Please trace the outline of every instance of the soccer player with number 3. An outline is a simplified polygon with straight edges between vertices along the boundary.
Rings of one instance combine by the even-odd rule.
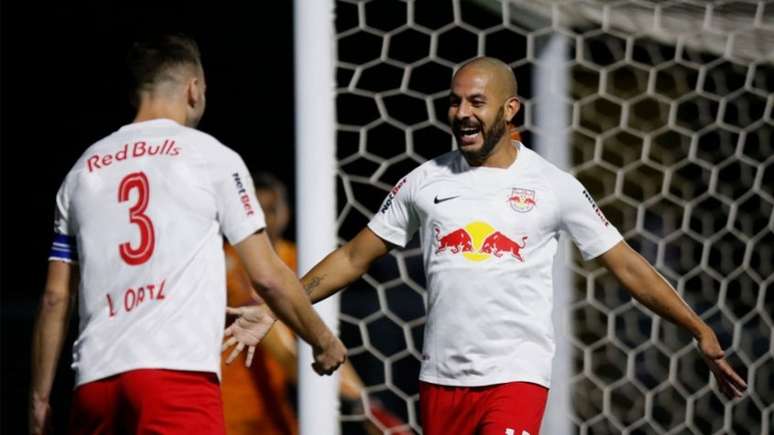
[[[71,303],[78,284],[79,334],[72,351],[76,379],[69,434],[157,433],[224,434],[223,412],[218,378],[226,307],[223,235],[235,247],[254,285],[275,314],[314,348],[316,372],[330,375],[346,358],[346,349],[315,313],[294,274],[275,254],[266,234],[264,216],[255,196],[252,180],[241,158],[214,138],[195,129],[205,109],[205,82],[198,49],[194,41],[182,36],[168,36],[133,46],[128,60],[136,86],[138,109],[134,121],[89,147],[67,175],[57,195],[54,231],[47,281],[33,337],[30,433],[44,433],[49,412],[48,399],[67,327]],[[270,321],[249,331],[259,338],[267,332]],[[236,327],[226,345],[239,342],[242,331]]]
[[[515,76],[508,66],[493,58],[477,58],[463,65],[452,78],[448,119],[459,148],[421,165],[396,184],[365,229],[314,267],[302,280],[314,303],[349,285],[367,271],[370,264],[396,246],[405,246],[419,230],[427,279],[428,301],[420,380],[420,408],[424,434],[538,435],[551,381],[551,363],[555,349],[551,319],[553,285],[551,273],[560,230],[570,235],[586,261],[597,257],[638,301],[658,314],[691,332],[725,396],[739,397],[747,385],[728,364],[714,332],[643,257],[630,248],[577,179],[554,166],[510,136],[509,128],[520,107]],[[262,308],[254,307],[243,317],[245,329],[251,320],[259,328]]]

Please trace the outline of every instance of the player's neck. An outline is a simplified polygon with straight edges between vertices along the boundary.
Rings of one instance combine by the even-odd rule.
[[[509,136],[505,135],[498,143],[493,151],[479,166],[483,167],[498,168],[505,169],[510,167],[516,159],[518,154],[518,149],[513,144]]]
[[[186,125],[187,118],[185,108],[171,101],[162,99],[149,99],[142,100],[138,109],[137,113],[133,122],[140,122],[158,119],[170,119],[182,125]]]

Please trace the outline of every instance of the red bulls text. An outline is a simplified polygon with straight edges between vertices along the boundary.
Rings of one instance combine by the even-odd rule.
[[[134,142],[133,144],[125,144],[119,149],[112,153],[102,154],[95,154],[88,157],[86,163],[88,171],[92,172],[103,168],[129,159],[158,156],[178,156],[180,153],[180,148],[175,145],[175,140],[165,139],[163,143],[154,145],[143,141]]]

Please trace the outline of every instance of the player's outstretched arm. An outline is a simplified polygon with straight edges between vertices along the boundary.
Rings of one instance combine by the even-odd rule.
[[[69,263],[58,261],[50,261],[48,271],[45,290],[42,296],[32,338],[31,381],[29,411],[29,429],[31,434],[43,434],[50,414],[49,397],[62,347],[67,333],[75,285],[78,281],[77,269]]]
[[[304,286],[312,302],[316,302],[329,296],[350,284],[364,274],[374,260],[386,254],[391,246],[373,233],[370,229],[364,228],[353,240],[331,253],[313,268],[302,280]],[[274,322],[273,313],[263,305],[236,307],[226,311],[240,317],[226,329],[224,335],[228,337],[223,346],[224,350],[229,347],[236,346],[225,362],[230,363],[247,347],[248,351],[246,362],[249,366],[255,347]],[[280,261],[272,251],[271,255],[276,261]],[[255,283],[260,289],[261,283]]]
[[[351,241],[329,254],[304,276],[301,281],[311,300],[315,303],[328,297],[352,283],[366,273],[372,262],[386,254],[393,247],[376,235],[373,231],[366,227],[357,234]]]
[[[662,317],[671,321],[691,332],[697,340],[699,348],[715,377],[722,392],[729,398],[741,397],[747,386],[743,379],[733,370],[724,357],[724,353],[713,330],[698,316],[667,281],[640,255],[625,242],[621,242],[600,256],[602,262],[638,301]]]
[[[341,342],[322,321],[311,305],[294,273],[287,267],[275,253],[265,232],[261,232],[252,235],[234,246],[254,285],[273,313],[303,339],[312,346],[315,354],[314,370],[321,374],[332,374],[346,359],[346,349]],[[239,352],[246,344],[233,335],[225,345],[236,344]],[[243,316],[250,313],[234,312]],[[235,322],[246,322],[241,317]]]

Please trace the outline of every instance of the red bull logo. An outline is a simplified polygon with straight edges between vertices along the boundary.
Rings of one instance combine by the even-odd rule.
[[[457,229],[443,236],[440,235],[440,229],[436,227],[435,230],[438,243],[436,253],[440,253],[447,249],[448,249],[455,254],[462,252],[470,252],[473,250],[472,245],[472,239],[469,233],[464,229]]]
[[[470,261],[484,261],[493,257],[499,258],[507,256],[521,262],[525,262],[520,251],[526,246],[527,236],[520,237],[520,243],[512,239],[486,222],[476,221],[442,235],[439,228],[435,228],[437,244],[435,253],[440,254],[446,252],[453,254],[462,254],[464,258]]]
[[[488,236],[484,241],[480,251],[483,253],[491,254],[499,258],[506,254],[510,254],[516,259],[522,262],[524,261],[520,254],[521,249],[525,247],[528,236],[523,236],[520,245],[497,230],[496,232]]]
[[[534,190],[519,188],[513,188],[511,194],[507,200],[513,210],[522,213],[528,212],[532,210],[536,204],[535,197],[535,192]]]

